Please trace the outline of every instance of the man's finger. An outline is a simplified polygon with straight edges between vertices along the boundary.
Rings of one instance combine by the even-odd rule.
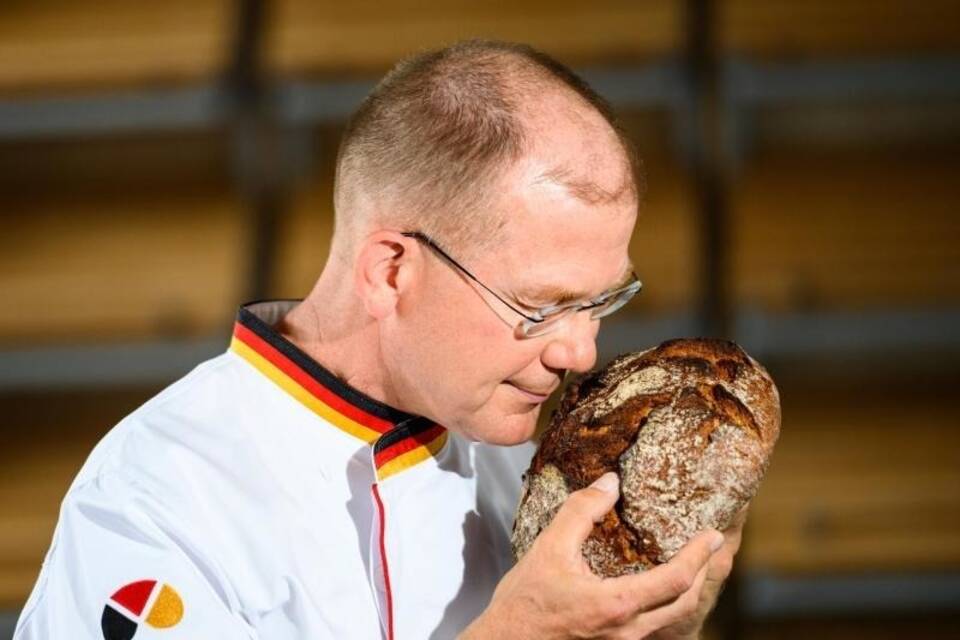
[[[730,524],[723,532],[726,541],[725,546],[730,550],[731,554],[736,554],[742,542],[743,529],[746,521],[749,504],[738,512],[733,519]]]
[[[614,506],[619,496],[619,479],[615,473],[608,472],[596,480],[592,485],[570,494],[541,537],[548,539],[564,553],[581,554],[581,546],[592,530],[594,523],[599,522]]]
[[[725,531],[737,530],[742,529],[747,519],[748,511],[750,505],[748,503],[733,517],[730,524]]]
[[[637,629],[643,633],[637,637],[641,637],[651,631],[658,630],[668,626],[685,620],[697,610],[701,592],[704,588],[707,572],[705,567],[697,573],[691,587],[672,601],[638,616],[634,622]]]
[[[693,587],[700,572],[704,569],[713,553],[722,546],[724,539],[722,534],[712,529],[700,533],[692,539],[668,562],[641,573],[607,579],[602,583],[612,596],[622,600],[625,596],[635,603],[638,611],[645,611],[672,602]]]

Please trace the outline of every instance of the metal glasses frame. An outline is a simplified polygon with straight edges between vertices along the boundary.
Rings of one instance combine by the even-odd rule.
[[[550,330],[542,326],[545,321],[558,320],[563,316],[600,307],[614,301],[610,306],[600,312],[591,314],[591,319],[598,319],[609,315],[623,306],[642,289],[642,284],[635,272],[631,272],[633,280],[624,286],[601,294],[584,302],[574,302],[542,307],[531,314],[525,312],[517,308],[481,281],[437,244],[434,240],[422,232],[408,231],[400,234],[422,242],[435,251],[450,264],[472,280],[506,306],[524,319],[519,328],[524,337],[534,337]],[[537,332],[536,327],[543,327],[545,331]],[[556,322],[551,322],[548,326],[552,328]]]

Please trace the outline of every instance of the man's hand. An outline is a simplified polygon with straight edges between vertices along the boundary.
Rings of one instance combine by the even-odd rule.
[[[615,474],[609,473],[589,487],[571,494],[548,527],[541,533],[525,556],[500,581],[489,606],[460,636],[461,640],[500,638],[515,640],[546,640],[571,638],[638,639],[698,617],[711,558],[724,541],[717,531],[705,531],[694,538],[667,563],[637,574],[605,579],[595,576],[582,556],[581,545],[592,529],[614,505],[618,496],[618,482]]]
[[[705,584],[701,592],[696,611],[688,617],[663,628],[648,637],[652,640],[698,640],[706,618],[715,605],[724,583],[732,569],[734,557],[740,547],[743,527],[746,520],[749,504],[737,514],[729,527],[724,530],[724,546],[709,559]]]

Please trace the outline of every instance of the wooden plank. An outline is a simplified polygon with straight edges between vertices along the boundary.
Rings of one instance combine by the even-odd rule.
[[[111,201],[136,192],[162,193],[216,189],[226,192],[230,190],[233,179],[228,143],[223,130],[189,132],[166,131],[146,133],[50,138],[0,142],[0,197],[5,202],[29,200],[51,200],[61,197],[67,200],[101,198]]]
[[[951,402],[944,388],[918,388],[905,377],[896,393],[888,387],[878,390],[846,388],[812,391],[783,379],[779,387],[784,401],[783,430],[766,477],[752,505],[741,560],[745,569],[788,574],[875,571],[957,570],[960,566],[960,482],[960,436]]]
[[[379,74],[403,57],[420,50],[449,44],[463,38],[486,37],[525,42],[551,53],[567,64],[579,65],[635,62],[639,59],[675,53],[679,49],[682,36],[681,3],[675,0],[604,0],[587,4],[573,0],[528,0],[510,3],[466,0],[424,2],[408,0],[386,3],[368,0],[347,3],[327,1],[282,0],[275,5],[271,43],[268,52],[269,67],[283,74],[331,74],[350,73]]]
[[[323,269],[328,257],[333,231],[332,166],[327,174],[331,179],[318,178],[296,190],[291,202],[290,210],[280,225],[278,242],[280,246],[277,255],[276,281],[273,288],[279,298],[303,298],[310,292]]]
[[[645,315],[657,312],[673,312],[693,308],[699,286],[697,282],[702,258],[698,235],[698,224],[693,197],[691,179],[670,158],[653,156],[645,162],[648,184],[647,196],[642,204],[629,249],[631,257],[645,286],[638,297],[625,309],[626,313]]]
[[[887,0],[880,2],[865,0],[806,0],[799,2],[788,0],[722,0],[718,5],[718,38],[721,48],[727,52],[765,57],[799,57],[903,54],[957,52],[960,48],[960,32],[955,28],[960,21],[960,4],[952,0],[928,0],[924,2],[912,2],[908,0]]]
[[[40,561],[33,561],[29,562],[17,563],[5,565],[0,570],[0,605],[7,611],[20,611],[26,601],[39,573],[39,567]]]
[[[866,309],[879,307],[950,306],[960,301],[960,219],[956,215],[960,202],[960,184],[955,180],[960,164],[955,153],[930,151],[908,154],[879,151],[762,154],[752,161],[732,189],[732,292],[739,304],[784,311],[797,308]]]
[[[101,0],[94,4],[61,0],[44,0],[40,2],[8,1],[0,15],[0,93],[39,93],[110,88],[126,88],[210,80],[224,67],[229,51],[234,3],[227,0],[170,0],[160,3]]]
[[[143,193],[69,199],[47,198],[5,202],[4,232],[0,238],[0,294],[6,301],[0,313],[0,344],[52,343],[63,340],[96,341],[206,335],[228,329],[240,296],[246,271],[247,231],[243,223],[240,204],[229,193],[189,190],[177,194]]]
[[[885,640],[900,640],[904,638],[922,638],[926,640],[957,640],[957,614],[905,614],[901,612],[884,614],[812,617],[781,620],[749,620],[741,640],[808,640],[813,637],[819,640],[850,640],[854,639]]]

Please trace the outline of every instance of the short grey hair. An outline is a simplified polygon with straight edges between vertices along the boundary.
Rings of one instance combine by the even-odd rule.
[[[405,230],[420,230],[461,251],[480,250],[493,243],[506,220],[491,208],[496,195],[493,185],[501,173],[520,159],[530,146],[529,135],[520,118],[521,109],[546,88],[572,91],[600,114],[617,134],[630,167],[630,187],[638,197],[643,181],[636,156],[610,105],[569,68],[542,52],[527,45],[489,40],[469,40],[438,50],[427,51],[399,62],[374,88],[348,122],[338,152],[334,190],[335,223],[338,235],[354,227],[359,221],[347,217],[359,214],[357,204],[365,198],[375,199],[390,208],[387,219],[375,221]]]

